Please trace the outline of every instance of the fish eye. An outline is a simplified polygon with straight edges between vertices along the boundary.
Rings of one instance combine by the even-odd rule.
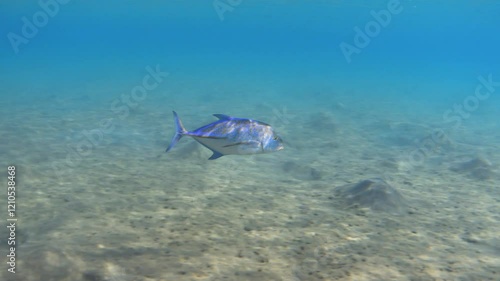
[[[276,141],[280,138],[278,136],[274,136],[273,139],[274,140]]]

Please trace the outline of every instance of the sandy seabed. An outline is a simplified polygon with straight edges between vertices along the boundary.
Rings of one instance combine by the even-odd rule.
[[[275,116],[283,107],[257,103],[249,108],[236,108],[234,112],[255,113],[250,117],[274,124],[287,142],[287,149],[273,154],[250,156],[226,156],[214,161],[206,160],[212,153],[191,139],[183,138],[170,154],[163,153],[174,131],[171,113],[162,106],[139,107],[123,120],[115,120],[115,128],[84,156],[70,165],[66,161],[68,149],[81,141],[81,131],[94,129],[107,114],[97,111],[66,112],[64,117],[31,109],[11,118],[11,125],[4,123],[0,128],[6,140],[0,146],[1,157],[18,166],[18,190],[17,271],[15,275],[3,271],[3,280],[133,281],[172,280],[284,280],[288,281],[311,280],[500,280],[500,176],[495,163],[500,163],[498,135],[486,124],[450,133],[450,141],[434,146],[422,165],[415,165],[407,155],[419,147],[414,140],[425,138],[441,125],[428,120],[408,117],[401,113],[371,112],[352,101],[334,102],[317,111],[287,107],[287,115]],[[383,177],[404,196],[410,206],[403,214],[393,214],[356,206],[347,206],[333,193],[336,187],[374,177]],[[187,129],[211,122],[210,113],[232,113],[176,107]]]

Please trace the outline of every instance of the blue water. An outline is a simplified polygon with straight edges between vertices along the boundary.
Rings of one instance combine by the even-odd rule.
[[[498,280],[500,256],[499,240],[488,236],[498,231],[500,195],[498,191],[500,80],[500,2],[491,0],[475,1],[307,1],[291,0],[269,1],[63,1],[1,1],[0,50],[0,117],[0,164],[19,166],[19,218],[26,221],[18,251],[19,274],[6,276],[7,280],[78,280],[137,280],[149,275],[152,280],[264,280],[321,280],[317,275],[305,273],[308,259],[313,259],[324,280],[418,280],[431,280]],[[442,253],[433,261],[420,253],[418,263],[429,270],[422,273],[415,267],[390,263],[391,270],[376,272],[376,268],[356,264],[341,272],[322,270],[336,267],[318,257],[317,249],[332,249],[318,242],[310,255],[299,256],[236,238],[242,234],[231,232],[239,218],[219,222],[222,234],[217,243],[236,249],[211,257],[191,254],[192,267],[220,263],[220,270],[183,268],[173,260],[183,259],[184,247],[168,246],[176,239],[154,230],[165,222],[160,219],[137,233],[119,234],[104,230],[96,241],[82,243],[96,231],[64,223],[88,216],[112,216],[117,229],[134,216],[155,216],[164,203],[154,201],[157,195],[179,203],[176,210],[216,205],[221,213],[238,213],[238,205],[224,208],[222,197],[211,202],[187,200],[196,185],[206,193],[226,182],[251,183],[259,190],[266,189],[291,196],[311,208],[324,208],[333,214],[337,211],[306,196],[309,188],[320,194],[336,186],[356,182],[373,176],[386,178],[412,198],[422,189],[422,200],[439,209],[432,198],[447,198],[441,203],[452,209],[455,196],[463,209],[476,195],[485,213],[470,217],[471,225],[457,231],[460,217],[468,217],[465,209],[441,219],[452,221],[447,242],[437,239],[421,247],[463,247],[462,256],[476,251],[471,260],[457,261]],[[219,113],[262,120],[274,126],[287,142],[288,149],[261,157],[231,156],[208,162],[209,151],[184,139],[171,157],[163,153],[175,131],[171,111],[176,110],[190,130],[212,121],[210,114]],[[155,243],[174,249],[170,252],[148,252],[134,261],[138,264],[145,258],[166,262],[182,271],[148,262],[149,273],[131,267],[120,255],[131,255],[127,250],[151,249]],[[232,262],[240,247],[263,247],[272,264],[254,259]],[[259,195],[247,200],[273,214],[306,214],[290,204],[266,206]],[[291,226],[276,219],[265,224],[290,241],[301,240],[300,230],[285,233]],[[477,228],[485,230],[475,236],[482,248],[456,246],[453,237],[472,232]],[[435,144],[422,156],[423,141],[437,129],[444,131],[452,142]],[[69,266],[63,273],[50,261],[38,263],[24,252],[43,259],[54,253]],[[146,207],[135,201],[134,183],[144,181]],[[36,222],[55,218],[62,223],[38,232]],[[134,246],[134,238],[160,235],[148,246]],[[332,237],[332,233],[304,226],[304,232]],[[144,86],[144,78],[154,85],[139,97],[135,87]],[[191,227],[201,233],[210,228],[194,218]],[[251,193],[238,194],[237,188],[221,191],[241,199]],[[431,238],[432,222],[417,224]],[[93,199],[103,205],[128,205],[128,209],[94,206]],[[375,255],[367,258],[375,264],[390,261]],[[450,271],[441,270],[452,259],[457,266]],[[227,180],[221,170],[238,170]],[[60,240],[61,244],[44,245],[41,240]],[[343,219],[326,223],[334,230]],[[473,265],[480,259],[489,260],[483,267]],[[348,255],[350,245],[336,254]],[[416,150],[422,161],[410,157]],[[30,267],[43,267],[45,271],[31,271]],[[483,164],[465,165],[475,159]],[[185,220],[172,216],[180,226]],[[106,119],[112,128],[104,132]],[[368,227],[360,233],[377,232]],[[372,278],[360,273],[373,271]],[[75,211],[60,217],[69,208]],[[94,258],[100,265],[89,265]],[[349,55],[342,46],[352,48]],[[285,191],[283,185],[296,186]],[[87,139],[87,147],[78,146]],[[106,255],[97,251],[110,249]],[[432,268],[433,262],[444,266]]]

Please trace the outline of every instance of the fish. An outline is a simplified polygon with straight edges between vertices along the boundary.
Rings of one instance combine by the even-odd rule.
[[[184,127],[180,119],[175,111],[173,111],[176,130],[171,142],[165,152],[169,152],[183,136],[189,136],[213,152],[209,160],[214,160],[226,155],[240,155],[268,153],[283,150],[284,148],[283,140],[277,135],[272,127],[266,123],[250,119],[233,117],[222,114],[213,114],[218,120],[192,131],[187,131]]]

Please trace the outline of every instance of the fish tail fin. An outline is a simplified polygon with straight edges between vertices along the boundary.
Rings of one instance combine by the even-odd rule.
[[[183,135],[187,133],[187,131],[184,127],[176,112],[174,110],[173,112],[176,128],[176,132],[170,144],[166,150],[166,152],[167,152],[172,149],[175,144],[180,140]]]

